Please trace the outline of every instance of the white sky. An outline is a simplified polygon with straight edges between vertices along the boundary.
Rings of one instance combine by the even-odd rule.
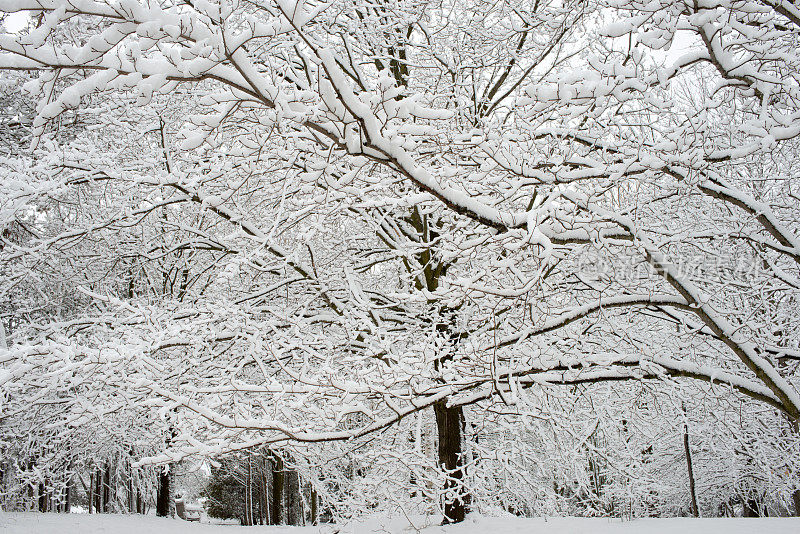
[[[17,33],[27,26],[29,19],[29,14],[26,12],[18,12],[7,15],[4,20],[3,24],[6,30],[11,33]]]
[[[691,32],[684,30],[678,30],[675,34],[671,47],[666,51],[651,51],[650,53],[656,58],[666,60],[668,62],[677,60],[680,56],[689,51],[697,48],[702,45],[696,35]]]

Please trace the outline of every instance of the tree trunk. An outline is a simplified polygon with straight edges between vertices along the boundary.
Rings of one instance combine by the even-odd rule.
[[[87,494],[88,508],[88,512],[89,514],[93,513],[93,507],[94,485],[94,477],[90,472],[89,482],[89,486]],[[84,490],[86,488],[84,483]],[[83,484],[83,479],[81,479],[81,480]]]
[[[48,501],[46,489],[44,482],[40,482],[38,486],[38,507],[40,512],[48,512]]]
[[[163,467],[158,476],[158,482],[156,506],[156,515],[164,517],[169,516],[170,510],[170,471],[167,467]]]
[[[270,524],[269,495],[270,483],[268,477],[268,471],[266,465],[266,459],[262,455],[260,465],[261,493],[262,519],[261,524]]]
[[[794,506],[794,514],[796,517],[800,517],[800,489],[797,489],[792,492],[792,498]]]
[[[248,453],[247,460],[247,469],[245,493],[245,514],[244,523],[247,527],[253,525],[253,510],[252,487],[252,457]]]
[[[793,490],[791,496],[794,506],[794,514],[796,517],[800,517],[800,488]],[[796,435],[800,434],[800,421],[797,420],[789,421],[790,429]]]
[[[272,459],[273,463],[273,474],[272,497],[271,524],[276,525],[283,524],[283,509],[284,487],[284,467],[282,458],[275,454]]]
[[[468,496],[464,488],[464,470],[462,461],[461,438],[462,407],[447,407],[445,399],[434,403],[434,409],[438,433],[438,448],[439,464],[447,476],[444,489],[444,516],[442,524],[458,523],[464,520],[466,512],[466,504]]]
[[[144,515],[146,511],[145,508],[145,504],[144,500],[142,496],[141,490],[137,484],[136,491],[136,510],[138,514]]]
[[[301,510],[301,506],[300,502],[301,498],[299,476],[296,470],[293,469],[286,472],[286,487],[287,501],[286,505],[287,521],[288,525],[302,525]]]
[[[97,513],[101,513],[103,508],[102,503],[102,472],[100,468],[97,468],[95,475],[95,496],[94,494],[95,512]]]
[[[311,503],[310,505],[311,509],[311,524],[316,526],[319,520],[318,503],[318,496],[316,491],[312,485],[311,487],[310,497]]]
[[[684,422],[684,447],[688,473],[690,495],[691,499],[691,512],[694,517],[699,517],[699,511],[696,494],[695,480],[693,472],[693,466],[689,440],[688,423]]]
[[[64,513],[71,513],[71,502],[73,481],[71,473],[69,475],[66,484],[65,491],[63,509]]]
[[[128,499],[128,510],[130,513],[134,513],[137,511],[136,507],[136,503],[134,487],[134,471],[129,461],[127,465],[128,475],[128,485],[127,489]]]
[[[111,477],[111,468],[110,463],[106,463],[103,481],[103,512],[107,513],[111,511],[110,509],[111,493],[110,481]]]

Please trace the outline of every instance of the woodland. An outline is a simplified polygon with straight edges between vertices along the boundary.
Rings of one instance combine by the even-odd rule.
[[[182,475],[205,472],[202,492],[243,524],[340,522],[383,513],[422,514],[459,524],[470,514],[638,518],[800,516],[800,1],[784,0],[0,0],[0,509],[65,513],[78,504],[92,513],[173,515]]]

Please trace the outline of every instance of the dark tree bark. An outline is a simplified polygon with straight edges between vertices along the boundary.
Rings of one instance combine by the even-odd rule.
[[[284,466],[282,458],[276,454],[272,457],[273,469],[272,502],[271,514],[271,525],[277,525],[283,524],[283,510],[284,488]]]
[[[439,463],[446,474],[444,512],[443,524],[457,523],[464,520],[466,513],[466,493],[463,485],[464,473],[461,442],[461,423],[463,419],[462,407],[447,407],[445,399],[434,404],[434,409],[438,433],[438,451]]]
[[[157,494],[156,503],[156,515],[166,517],[174,514],[174,509],[171,510],[172,491],[171,484],[171,479],[174,465],[170,464],[163,467],[158,476]],[[168,448],[177,435],[176,429],[170,424],[169,430],[165,440],[165,444]],[[178,410],[173,408],[172,412],[173,414]]]
[[[252,516],[252,467],[251,456],[247,455],[247,469],[245,479],[245,487],[244,496],[245,500],[244,507],[244,516],[242,520],[242,525],[247,526],[253,525]]]
[[[163,517],[169,516],[170,510],[170,470],[164,466],[158,476],[158,483],[156,505],[156,515]]]
[[[794,505],[794,514],[796,517],[800,517],[800,488],[793,490],[791,497]],[[795,420],[790,422],[790,428],[795,435],[800,434],[800,421]]]
[[[146,514],[146,508],[144,500],[142,496],[141,490],[137,485],[136,492],[136,510],[138,514]]]
[[[317,525],[319,521],[318,500],[318,496],[316,491],[312,485],[310,490],[311,524],[313,525]]]
[[[799,489],[792,491],[792,499],[794,506],[794,514],[796,517],[800,517],[800,489]]]
[[[63,510],[66,514],[71,512],[71,506],[72,490],[73,482],[71,474],[67,481],[66,487],[65,488],[65,492]]]
[[[470,493],[465,490],[461,424],[464,420],[463,407],[447,407],[447,399],[434,403],[434,410],[439,440],[438,449],[438,460],[447,475],[444,491],[445,495],[443,524],[456,523],[464,520],[471,497]],[[415,277],[415,285],[418,290],[426,289],[430,292],[435,292],[438,288],[441,278],[445,275],[450,264],[437,258],[435,247],[431,246],[422,250],[416,254],[419,264],[423,266],[424,281],[409,268],[410,273]],[[452,358],[465,334],[459,333],[455,327],[455,311],[443,306],[432,311],[439,316],[435,329],[448,339],[452,350],[444,353],[434,361],[434,369],[439,372],[443,365]],[[413,227],[421,243],[433,244],[438,237],[441,224],[436,218],[420,211],[418,207],[414,207],[404,221]]]
[[[89,483],[89,487],[87,492],[88,508],[88,512],[89,514],[93,513],[94,486],[94,476],[90,472]],[[84,484],[84,489],[86,489],[85,486]]]
[[[691,512],[694,517],[699,517],[699,509],[697,501],[695,481],[693,470],[693,465],[689,440],[688,423],[684,422],[684,434],[683,438],[685,454],[687,465],[691,503]],[[684,414],[686,412],[684,407]]]
[[[95,479],[94,488],[94,497],[95,513],[101,513],[103,508],[102,503],[102,473],[100,468],[97,468],[94,475]]]
[[[286,472],[286,480],[285,482],[287,499],[286,500],[287,524],[297,526],[302,525],[301,500],[300,484],[299,475],[296,470],[293,469]]]
[[[128,470],[127,490],[128,498],[128,510],[130,513],[134,513],[138,511],[136,508],[136,502],[134,486],[134,471],[129,461],[127,466]]]
[[[261,524],[270,524],[269,495],[270,485],[268,477],[269,473],[266,466],[267,462],[263,455],[260,462],[260,475],[261,491],[260,491],[262,515],[261,520]]]
[[[253,501],[249,494],[252,487],[252,483],[250,459],[250,454],[247,457],[247,470],[244,479],[244,514],[241,521],[242,525],[248,527],[253,524],[252,516],[253,514]]]
[[[96,475],[94,469],[89,475],[89,480],[90,480],[88,500],[89,500],[89,509],[90,513],[97,513],[96,506]]]
[[[110,512],[110,501],[111,489],[110,485],[111,473],[111,468],[110,463],[106,463],[103,479],[103,512],[107,513]]]
[[[40,482],[38,486],[38,505],[39,511],[44,513],[48,511],[48,497],[46,489],[44,482]]]

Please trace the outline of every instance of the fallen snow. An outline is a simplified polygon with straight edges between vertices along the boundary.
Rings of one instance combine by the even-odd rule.
[[[673,518],[669,519],[643,519],[631,521],[597,518],[559,518],[473,517],[458,525],[444,527],[436,524],[434,518],[412,518],[413,525],[406,519],[374,518],[348,525],[331,525],[295,527],[217,525],[186,522],[182,520],[146,516],[103,514],[97,515],[74,514],[0,513],[0,531],[4,534],[254,534],[362,534],[377,532],[388,534],[616,534],[751,534],[755,532],[774,534],[797,534],[800,530],[800,518],[712,519]]]

